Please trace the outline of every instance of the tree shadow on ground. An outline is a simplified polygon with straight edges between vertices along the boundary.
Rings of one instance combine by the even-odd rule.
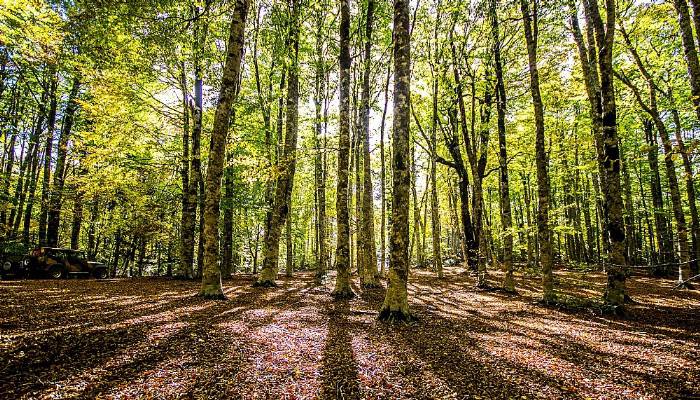
[[[351,308],[347,301],[336,301],[326,305],[326,313],[328,317],[328,324],[326,340],[324,347],[321,370],[322,387],[320,397],[324,399],[361,399],[361,394],[357,362],[354,355],[351,338],[352,325],[347,318]]]

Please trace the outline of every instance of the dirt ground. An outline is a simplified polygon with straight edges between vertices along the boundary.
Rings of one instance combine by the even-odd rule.
[[[310,272],[279,280],[279,289],[252,288],[253,277],[243,275],[224,283],[228,301],[204,301],[194,297],[198,283],[163,279],[30,281],[0,281],[0,399],[22,398],[43,399],[70,398],[323,399],[435,399],[566,398],[645,399],[700,398],[700,291],[671,291],[674,281],[634,276],[628,283],[634,301],[626,318],[603,315],[595,309],[548,309],[537,304],[539,278],[517,276],[518,295],[474,289],[474,278],[458,269],[449,269],[443,281],[426,271],[412,271],[409,300],[419,322],[390,325],[375,320],[385,290],[362,291],[355,285],[357,297],[349,302],[331,302],[332,277],[323,287],[315,287]],[[560,292],[595,299],[602,293],[604,275],[557,272],[557,284]]]

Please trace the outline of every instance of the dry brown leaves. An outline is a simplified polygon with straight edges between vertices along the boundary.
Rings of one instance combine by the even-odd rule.
[[[538,279],[518,277],[518,295],[474,289],[474,280],[461,270],[451,269],[443,281],[424,271],[413,272],[410,285],[412,309],[420,319],[418,323],[389,325],[376,321],[376,312],[383,298],[383,290],[355,291],[360,295],[350,302],[333,302],[329,295],[332,283],[316,288],[311,274],[301,273],[293,279],[281,279],[279,289],[253,289],[251,276],[238,277],[225,283],[228,301],[213,302],[194,298],[198,283],[159,279],[117,280],[14,281],[0,282],[0,398],[201,398],[290,399],[306,398],[349,399],[417,398],[421,399],[508,398],[700,398],[700,332],[697,314],[700,309],[700,292],[670,290],[674,281],[635,277],[630,282],[630,293],[636,301],[626,318],[605,316],[588,309],[570,311],[536,305]],[[556,276],[562,293],[595,299],[602,291],[604,276],[561,271]]]

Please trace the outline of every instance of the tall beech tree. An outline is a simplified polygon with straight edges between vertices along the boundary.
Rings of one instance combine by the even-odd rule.
[[[219,299],[225,297],[222,289],[218,247],[221,186],[225,156],[225,147],[228,135],[231,114],[240,82],[240,73],[245,41],[245,28],[249,5],[248,0],[236,0],[229,30],[226,57],[211,137],[210,154],[207,171],[204,222],[204,266],[202,274],[202,284],[199,296],[212,299]]]
[[[393,24],[394,92],[392,143],[392,199],[391,220],[389,281],[384,301],[379,314],[379,319],[391,321],[412,319],[408,302],[407,287],[410,255],[409,250],[409,195],[411,182],[410,169],[410,154],[409,150],[411,67],[409,2],[405,0],[393,0]]]
[[[337,299],[345,299],[354,297],[354,293],[350,285],[350,227],[349,204],[349,178],[350,132],[350,75],[351,63],[349,43],[350,27],[350,13],[348,0],[339,0],[340,15],[339,34],[340,39],[339,60],[339,132],[336,203],[337,223],[337,241],[335,261],[337,272],[335,286],[332,295]]]

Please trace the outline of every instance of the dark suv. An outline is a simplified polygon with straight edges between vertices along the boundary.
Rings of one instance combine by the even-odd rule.
[[[20,242],[6,242],[1,244],[0,245],[0,278],[15,277],[24,277],[27,273],[27,267],[24,262],[29,249],[28,246]]]
[[[99,279],[107,278],[107,268],[105,264],[93,261],[88,261],[84,252],[77,250],[58,248],[41,247],[32,251],[30,256],[26,257],[24,261],[25,267],[34,274],[42,276],[47,276],[54,279],[66,278],[69,275],[79,275],[90,276]]]

